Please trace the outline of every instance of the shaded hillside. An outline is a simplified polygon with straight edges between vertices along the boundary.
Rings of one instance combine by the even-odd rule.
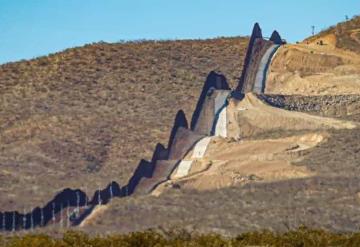
[[[338,24],[327,29],[312,37],[306,39],[305,42],[311,42],[315,40],[320,40],[323,38],[327,39],[332,36],[335,37],[336,47],[349,50],[360,53],[360,16],[356,16],[349,21],[338,23]],[[322,41],[326,44],[327,41]]]
[[[166,143],[176,112],[181,108],[190,116],[208,72],[212,70],[219,70],[223,72],[231,85],[235,85],[240,72],[247,43],[247,38],[222,38],[210,40],[151,42],[139,42],[120,44],[112,44],[100,43],[72,49],[45,57],[0,66],[0,179],[0,198],[2,210],[20,210],[24,207],[40,206],[64,187],[79,188],[91,192],[113,180],[125,184],[141,158],[150,159],[156,142]]]

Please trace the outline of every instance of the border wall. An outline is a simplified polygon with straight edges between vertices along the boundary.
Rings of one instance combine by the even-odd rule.
[[[115,182],[111,182],[105,189],[96,191],[90,200],[84,192],[78,189],[73,190],[68,188],[59,193],[43,207],[36,207],[29,212],[23,214],[16,211],[8,212],[0,212],[0,230],[7,231],[21,230],[44,226],[54,223],[58,223],[65,218],[70,225],[79,225],[92,211],[98,205],[107,204],[113,197],[124,197],[134,195],[132,194],[142,195],[151,193],[158,185],[167,180],[188,152],[202,139],[206,136],[214,135],[217,129],[217,122],[221,113],[225,108],[226,115],[227,97],[252,91],[254,90],[255,78],[258,71],[261,60],[268,49],[275,44],[280,45],[284,43],[277,31],[274,31],[269,41],[262,37],[262,32],[258,23],[255,23],[246,54],[243,70],[237,87],[232,93],[230,88],[224,75],[212,71],[208,75],[198,100],[189,126],[184,112],[181,109],[176,115],[172,129],[170,133],[167,148],[159,143],[156,145],[151,161],[141,160],[127,184],[122,187]],[[69,212],[71,208],[71,215],[67,214],[63,217],[63,212],[65,209]],[[226,116],[223,125],[227,124]]]

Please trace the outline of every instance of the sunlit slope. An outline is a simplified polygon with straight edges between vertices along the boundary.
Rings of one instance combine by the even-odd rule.
[[[347,22],[341,23],[305,40],[299,44],[291,45],[287,45],[280,48],[271,64],[266,87],[266,93],[283,94],[326,95],[360,94],[360,44],[359,40],[360,34],[360,18],[357,17]]]
[[[308,38],[303,41],[303,43],[311,44],[322,43],[326,45],[333,46],[343,49],[352,51],[360,54],[360,16],[356,16],[348,21],[339,23],[338,24],[327,29],[314,36]]]

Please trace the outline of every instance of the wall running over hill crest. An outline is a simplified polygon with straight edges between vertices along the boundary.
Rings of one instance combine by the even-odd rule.
[[[261,28],[257,22],[254,26],[250,39],[245,59],[244,64],[243,70],[236,90],[245,93],[251,92],[262,93],[264,89],[265,85],[266,75],[270,62],[278,47],[284,43],[277,31],[273,32],[269,40],[263,39]],[[256,87],[255,84],[259,84]]]
[[[58,194],[43,207],[37,207],[27,213],[20,213],[16,211],[0,213],[0,230],[12,231],[33,228],[66,221],[68,226],[73,225],[79,225],[92,211],[98,205],[107,204],[112,198],[130,196],[134,194],[143,195],[149,194],[160,184],[170,179],[171,174],[177,169],[177,175],[182,176],[186,175],[192,164],[183,158],[194,148],[194,158],[203,156],[212,136],[227,137],[227,126],[228,122],[227,111],[228,97],[242,98],[242,94],[256,90],[262,93],[264,84],[256,84],[256,77],[265,84],[267,70],[276,48],[283,43],[279,34],[275,30],[269,41],[263,38],[259,25],[256,22],[251,36],[245,60],[244,68],[237,89],[232,92],[224,75],[214,72],[210,72],[205,82],[192,116],[190,126],[182,109],[176,115],[166,148],[160,143],[156,145],[151,161],[141,160],[133,175],[129,180],[127,185],[122,187],[115,182],[111,182],[105,189],[96,191],[90,201],[86,194],[80,190],[65,189]]]

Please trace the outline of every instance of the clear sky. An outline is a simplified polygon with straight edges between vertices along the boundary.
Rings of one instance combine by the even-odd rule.
[[[277,29],[284,38],[291,42],[303,39],[311,34],[311,25],[316,26],[316,31],[346,19],[344,15],[352,16],[360,13],[360,0],[254,0],[248,1],[238,0],[93,0],[0,0],[0,64],[21,59],[28,59],[62,50],[67,48],[100,41],[113,42],[121,40],[146,39],[171,39],[208,38],[222,36],[230,36],[249,35],[254,22],[259,22],[265,36],[270,36],[272,30]]]

